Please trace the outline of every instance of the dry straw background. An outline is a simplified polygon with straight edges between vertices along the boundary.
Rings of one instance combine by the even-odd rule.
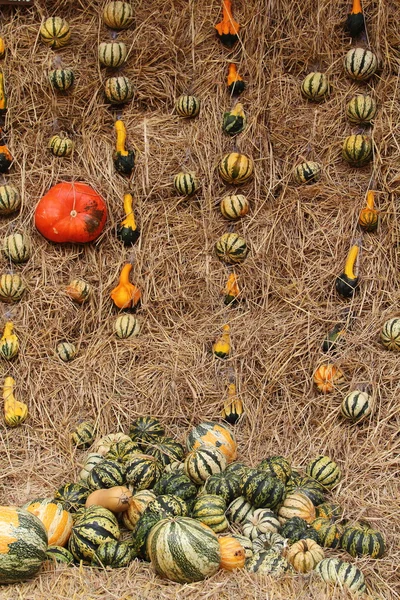
[[[367,84],[356,84],[345,77],[341,62],[352,41],[343,33],[343,22],[350,7],[347,1],[236,0],[233,11],[242,26],[240,43],[230,52],[217,41],[213,27],[221,16],[219,0],[202,3],[191,0],[135,0],[136,26],[118,35],[129,47],[129,60],[121,70],[135,82],[135,98],[123,111],[131,144],[137,151],[137,165],[131,183],[113,172],[114,112],[104,102],[103,83],[108,73],[97,62],[97,43],[112,39],[101,19],[103,0],[37,0],[31,9],[1,8],[1,32],[9,48],[3,65],[9,98],[7,130],[15,163],[5,180],[20,188],[24,200],[20,214],[0,220],[1,237],[14,230],[27,230],[33,239],[33,256],[25,267],[10,265],[1,257],[1,271],[22,272],[29,290],[18,306],[0,306],[2,323],[12,318],[21,343],[20,355],[12,364],[0,363],[1,377],[15,376],[17,396],[29,404],[30,420],[16,431],[0,426],[0,504],[21,504],[34,497],[51,497],[57,487],[76,478],[85,453],[70,446],[69,431],[79,418],[96,419],[99,435],[128,428],[131,419],[149,413],[162,419],[171,435],[183,440],[190,427],[202,420],[219,418],[228,375],[235,377],[247,417],[236,427],[240,459],[251,465],[270,454],[284,454],[300,467],[319,452],[328,454],[340,464],[344,477],[333,495],[349,518],[366,518],[387,536],[387,554],[380,560],[356,559],[376,599],[399,599],[399,358],[379,345],[379,330],[386,319],[400,314],[399,261],[400,127],[399,123],[400,9],[397,0],[364,1],[371,48],[379,55],[383,69]],[[0,598],[94,600],[232,598],[261,600],[350,598],[309,576],[282,581],[221,573],[202,583],[182,586],[156,578],[148,564],[134,562],[128,570],[103,572],[84,568],[49,568],[30,582],[1,588]],[[109,220],[102,238],[88,247],[50,245],[33,228],[33,212],[38,199],[56,182],[72,179],[87,181],[103,195],[109,207]],[[238,270],[244,301],[236,308],[225,308],[220,292],[230,271],[214,257],[213,244],[229,227],[218,211],[218,201],[228,190],[216,174],[217,161],[236,145],[255,160],[255,178],[242,189],[251,201],[251,215],[230,228],[245,235],[252,253]],[[341,160],[340,149],[344,137],[356,131],[344,118],[345,104],[354,93],[366,90],[376,97],[380,108],[372,132],[375,145],[374,166],[353,170]],[[333,282],[342,269],[351,240],[359,236],[357,217],[372,177],[381,214],[379,232],[363,236],[360,264],[361,290],[351,302],[336,296]],[[133,261],[133,280],[143,291],[141,336],[131,341],[116,341],[112,330],[116,313],[108,296],[125,261]],[[325,397],[318,394],[311,383],[313,370],[328,358],[320,351],[324,335],[349,306],[354,315],[346,346],[336,359],[348,378],[345,388]],[[72,29],[72,43],[57,53],[63,65],[76,71],[76,85],[64,96],[53,93],[46,79],[56,55],[41,43],[38,34],[41,21],[51,15],[67,17]],[[222,113],[232,105],[225,84],[228,61],[235,61],[248,85],[242,99],[248,119],[247,130],[233,142],[221,132]],[[370,382],[377,405],[371,420],[353,427],[339,418],[339,407],[344,394],[361,382]],[[131,189],[142,236],[132,251],[123,249],[114,236],[115,225],[122,217],[122,195]],[[315,106],[300,98],[300,81],[311,70],[329,73],[333,92],[326,102]],[[290,179],[291,169],[302,159],[315,159],[324,163],[324,177],[315,185],[295,188]],[[183,168],[196,171],[202,182],[201,192],[193,199],[181,201],[171,189],[172,176]],[[77,308],[62,291],[71,278],[85,277],[96,290],[89,305]],[[77,145],[72,159],[52,159],[45,147],[50,136],[61,130],[72,135]],[[190,122],[174,114],[174,98],[190,89],[202,99],[201,116]],[[211,355],[211,346],[226,321],[231,324],[233,355],[227,362],[218,361]],[[65,365],[54,354],[55,343],[64,337],[79,344],[79,357]]]

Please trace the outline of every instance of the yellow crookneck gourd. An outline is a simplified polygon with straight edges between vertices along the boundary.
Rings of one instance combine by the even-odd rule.
[[[224,420],[233,425],[237,423],[243,414],[244,412],[242,400],[237,396],[236,386],[233,382],[228,385],[228,396],[225,402],[221,415]]]
[[[337,277],[335,285],[337,291],[339,295],[345,298],[351,298],[354,294],[359,282],[359,277],[355,275],[354,271],[355,263],[357,259],[359,251],[359,244],[355,243],[350,249],[345,265],[344,272]]]
[[[217,339],[213,345],[212,350],[213,350],[213,354],[219,358],[224,359],[228,357],[230,353],[231,349],[230,332],[230,326],[227,324],[222,327],[223,334]]]
[[[17,400],[14,395],[15,380],[11,377],[6,377],[4,382],[3,389],[4,411],[4,416],[5,422],[8,427],[16,427],[22,424],[26,419],[28,415],[28,409],[27,405]]]
[[[6,360],[10,360],[15,357],[18,353],[19,349],[19,344],[18,339],[15,333],[13,333],[14,327],[13,323],[10,321],[6,322],[2,338],[0,340],[0,356]]]
[[[129,277],[132,267],[132,263],[127,263],[122,269],[120,275],[118,285],[112,290],[110,295],[116,307],[123,310],[136,308],[140,301],[141,297],[141,292],[135,285],[130,282]]]
[[[118,120],[115,122],[116,142],[116,149],[113,157],[115,169],[121,174],[127,176],[131,176],[134,166],[135,154],[133,150],[126,149],[126,141],[127,133],[125,125],[122,120]]]
[[[123,203],[124,207],[125,219],[120,223],[117,226],[116,234],[118,239],[122,241],[125,246],[132,246],[136,242],[140,235],[140,231],[137,226],[133,210],[133,199],[132,194],[128,193],[124,195]]]
[[[0,71],[0,115],[4,115],[6,113],[7,109],[7,98],[5,88],[4,74]]]
[[[0,38],[0,59],[3,59],[5,57],[5,53],[6,49],[4,40],[1,36]]]
[[[374,207],[374,203],[375,191],[369,190],[367,194],[366,202],[366,206],[360,211],[359,220],[359,225],[364,231],[369,232],[375,231],[378,225],[379,217],[379,211]]]
[[[229,277],[225,286],[221,292],[224,296],[224,303],[227,305],[236,302],[240,294],[240,289],[238,285],[238,276],[234,273],[230,273]]]
[[[245,87],[245,83],[243,79],[239,74],[235,63],[230,63],[228,67],[227,86],[228,90],[230,94],[238,96],[244,91]]]

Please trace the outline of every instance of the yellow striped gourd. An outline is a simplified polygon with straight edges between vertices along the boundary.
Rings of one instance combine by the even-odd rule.
[[[175,175],[173,183],[175,189],[180,195],[185,196],[189,196],[196,192],[199,189],[200,185],[199,181],[195,174],[191,172],[187,173],[182,172]]]
[[[126,29],[132,24],[133,20],[133,13],[132,6],[126,2],[118,1],[112,1],[107,4],[104,9],[103,14],[103,19],[105,24],[112,29],[119,30]]]
[[[103,42],[99,44],[98,50],[98,54],[99,62],[106,67],[110,67],[114,68],[118,67],[123,64],[126,60],[127,54],[127,48],[124,42]]]
[[[70,138],[66,137],[62,137],[57,134],[50,138],[48,145],[48,148],[53,155],[57,157],[66,157],[70,156],[74,147],[74,143]]]
[[[191,513],[193,518],[203,523],[212,529],[216,534],[226,530],[229,526],[229,523],[225,515],[226,507],[225,500],[220,496],[212,494],[205,494],[198,497],[193,504]]]
[[[249,209],[249,203],[247,199],[244,195],[238,194],[226,196],[222,199],[220,205],[220,209],[222,214],[226,219],[234,221],[239,219],[243,217],[248,213]]]
[[[113,77],[106,79],[104,89],[106,98],[110,104],[122,104],[130,101],[133,97],[134,93],[134,89],[131,81],[127,77],[123,76],[119,76],[117,77]]]
[[[176,101],[175,106],[176,112],[181,116],[186,118],[190,118],[195,117],[199,114],[200,108],[200,100],[196,96],[190,95],[181,95]]]
[[[228,264],[236,264],[244,261],[248,254],[249,250],[245,239],[236,233],[224,233],[215,244],[215,251],[218,258],[222,261]]]
[[[216,447],[204,445],[188,453],[184,463],[184,470],[186,475],[196,484],[200,485],[206,481],[208,477],[216,473],[219,473],[225,469],[227,464],[227,460],[223,453],[219,451]]]
[[[83,421],[75,427],[71,433],[71,440],[74,445],[79,448],[84,448],[90,446],[93,442],[95,438],[95,424],[90,421]]]
[[[31,246],[29,236],[25,233],[21,233],[17,232],[11,234],[4,239],[3,246],[3,251],[6,257],[10,260],[15,263],[21,263],[25,262],[30,258],[31,254]]]
[[[57,16],[48,18],[42,25],[40,29],[40,36],[42,41],[53,49],[57,49],[67,45],[70,39],[71,35],[70,27],[67,21],[63,18]]]
[[[14,326],[12,322],[8,321],[5,325],[2,338],[0,340],[0,356],[6,360],[10,360],[15,357],[18,353],[19,349],[19,342],[17,337],[14,331]]]
[[[384,346],[389,350],[398,352],[400,349],[400,318],[395,317],[386,321],[383,326],[380,335],[381,341]]]
[[[306,473],[326,488],[331,489],[337,485],[341,478],[341,471],[339,467],[329,456],[319,455],[308,463],[306,469]]]
[[[376,55],[368,49],[360,48],[353,48],[348,51],[344,60],[344,68],[347,75],[353,79],[359,81],[364,81],[368,79],[376,72],[378,65],[378,61]]]
[[[325,99],[328,94],[329,96],[330,89],[329,82],[327,77],[324,73],[316,72],[310,72],[305,78],[302,83],[301,87],[301,91],[304,97],[314,102],[319,102]]]
[[[69,89],[73,85],[75,77],[74,76],[74,72],[70,69],[66,69],[58,68],[50,71],[49,76],[49,80],[53,88],[59,91],[65,91]]]
[[[284,500],[278,512],[279,519],[282,524],[293,517],[299,517],[309,523],[315,520],[316,513],[314,504],[312,502],[305,494],[298,492],[294,492],[288,494]]]
[[[11,303],[18,302],[21,298],[25,290],[25,285],[20,275],[18,274],[2,274],[0,277],[0,300],[7,303]]]
[[[82,279],[73,279],[65,289],[66,294],[73,300],[79,304],[82,304],[88,300],[92,292],[92,287],[89,283]]]
[[[359,134],[348,136],[344,141],[342,148],[342,156],[344,160],[354,167],[361,167],[367,164],[372,159],[373,149],[372,139],[369,135]]]
[[[218,167],[219,174],[224,181],[231,184],[241,184],[247,181],[253,173],[254,167],[252,159],[244,154],[236,152],[226,154],[220,161]]]
[[[322,171],[322,166],[320,163],[312,161],[308,161],[298,164],[293,171],[292,175],[294,182],[298,184],[309,183],[314,183],[320,179]]]
[[[346,115],[350,122],[358,124],[370,123],[374,118],[376,114],[377,108],[376,102],[372,96],[365,94],[359,94],[350,99],[346,106]]]
[[[18,210],[21,204],[21,200],[20,195],[18,189],[13,186],[9,185],[2,185],[0,188],[0,215],[7,215]]]

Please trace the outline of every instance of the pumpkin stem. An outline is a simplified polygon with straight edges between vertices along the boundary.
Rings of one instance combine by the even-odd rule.
[[[367,194],[366,203],[368,209],[373,210],[374,210],[374,201],[375,191],[371,190],[369,190]]]
[[[351,12],[351,14],[357,14],[362,13],[362,11],[361,0],[353,0],[353,4]]]
[[[359,251],[359,246],[355,244],[350,248],[346,261],[344,270],[344,274],[350,279],[356,279],[356,277],[354,273],[354,267]]]
[[[116,152],[123,156],[127,156],[128,152],[125,148],[126,138],[127,134],[125,125],[123,121],[119,119],[115,122],[116,140]]]

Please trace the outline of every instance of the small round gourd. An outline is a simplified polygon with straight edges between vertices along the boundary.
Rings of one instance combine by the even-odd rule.
[[[228,264],[237,264],[243,262],[247,256],[249,251],[246,240],[241,236],[234,232],[223,234],[217,241],[215,245],[215,251],[218,258],[222,261]]]
[[[105,458],[103,461],[101,461],[91,469],[86,482],[87,486],[93,490],[107,489],[122,486],[124,482],[125,470],[124,465],[116,461]]]
[[[385,348],[392,351],[399,352],[400,350],[400,318],[391,318],[385,322],[383,326],[381,331],[380,336],[381,341]]]
[[[0,188],[0,215],[7,215],[12,213],[19,209],[21,204],[21,200],[20,195],[18,189],[13,186],[9,185],[2,185]]]
[[[329,82],[327,77],[324,73],[316,72],[310,72],[305,78],[302,83],[301,87],[301,91],[304,97],[314,102],[320,102],[326,98],[329,94],[330,90]]]
[[[289,479],[292,471],[290,463],[285,457],[281,456],[272,456],[262,460],[258,465],[257,468],[259,470],[265,471],[279,478],[285,485]]]
[[[127,483],[135,486],[135,490],[139,491],[152,488],[159,478],[163,470],[163,465],[152,456],[141,454],[135,454],[126,464],[126,473],[125,475]]]
[[[322,172],[322,166],[320,163],[312,161],[307,161],[297,165],[293,171],[292,177],[295,183],[299,184],[308,183],[306,184],[314,183],[320,179]]]
[[[262,534],[268,532],[277,533],[280,527],[280,523],[275,513],[268,509],[257,509],[250,515],[246,518],[242,524],[243,535],[253,540],[260,536]]]
[[[253,515],[255,510],[253,506],[243,496],[239,496],[239,497],[232,501],[228,507],[227,512],[227,517],[231,523],[242,524],[251,516]]]
[[[369,95],[358,94],[351,99],[346,106],[346,115],[350,122],[358,124],[366,124],[371,122],[376,115],[377,107],[376,101]]]
[[[60,359],[64,362],[68,362],[74,359],[77,353],[76,347],[73,343],[65,341],[60,341],[56,347],[56,351]]]
[[[286,486],[286,492],[289,493],[299,492],[307,496],[312,502],[315,506],[325,501],[326,491],[325,487],[319,482],[315,479],[307,475],[306,475],[294,483],[293,481],[289,480]]]
[[[200,100],[196,96],[190,95],[182,95],[176,100],[175,107],[178,114],[183,117],[188,118],[196,117],[199,113],[200,109]]]
[[[128,541],[109,540],[100,544],[97,549],[92,559],[91,565],[96,566],[116,568],[122,568],[128,566],[133,558],[132,551],[133,549],[132,542]]]
[[[375,559],[380,558],[385,554],[385,542],[381,532],[368,528],[364,528],[352,526],[347,526],[344,530],[340,540],[340,547],[348,552],[352,557],[368,555]]]
[[[249,203],[247,199],[244,195],[238,194],[225,196],[221,201],[220,206],[221,213],[227,220],[235,221],[243,217],[248,213],[249,209]]]
[[[164,466],[168,465],[172,462],[184,460],[185,451],[184,446],[174,439],[166,436],[153,440],[147,444],[143,443],[141,445],[147,454],[153,456]]]
[[[8,303],[13,303],[17,302],[21,299],[23,294],[25,290],[25,285],[20,275],[16,274],[2,274],[0,277],[0,301]]]
[[[132,24],[133,20],[133,13],[132,6],[126,2],[118,1],[109,2],[105,7],[103,13],[103,19],[105,24],[112,29],[116,30],[120,30],[128,28]]]
[[[198,179],[195,174],[191,172],[187,173],[182,172],[177,174],[174,178],[173,183],[175,189],[180,195],[185,196],[189,196],[196,192],[200,188],[200,183]]]
[[[79,474],[79,481],[85,482],[90,472],[93,468],[96,465],[104,459],[104,457],[101,453],[91,452],[87,456],[84,464]]]
[[[259,552],[272,549],[276,552],[283,553],[288,546],[288,540],[278,533],[276,532],[268,531],[261,534],[253,540],[253,548],[254,552]]]
[[[73,520],[71,514],[65,510],[61,503],[55,502],[54,500],[46,498],[41,498],[27,502],[22,508],[39,518],[43,524],[47,532],[49,546],[65,546],[70,536],[73,524]]]
[[[57,157],[66,157],[70,156],[73,150],[74,146],[74,142],[70,138],[66,137],[62,137],[57,134],[50,138],[48,145],[48,148],[53,155]]]
[[[332,548],[336,548],[339,546],[340,542],[343,532],[343,528],[339,523],[335,523],[333,519],[321,517],[317,517],[311,524],[311,527],[317,532],[318,536],[318,542],[320,546]]]
[[[218,473],[210,476],[205,483],[204,488],[207,493],[219,495],[226,501],[228,506],[233,500],[241,495],[241,483],[240,478],[233,473],[226,473],[226,468],[222,473]]]
[[[114,328],[115,334],[119,339],[125,339],[139,335],[141,329],[139,320],[133,315],[126,313],[128,314],[121,315],[117,318],[114,324]]]
[[[313,375],[313,379],[314,383],[318,389],[322,393],[329,393],[333,391],[338,384],[342,383],[344,379],[344,375],[342,371],[337,367],[330,363],[328,364],[324,364],[317,368]]]
[[[69,23],[63,18],[57,16],[48,18],[42,25],[40,29],[40,36],[42,41],[52,49],[58,49],[68,44],[71,34]]]
[[[114,433],[108,434],[99,439],[96,443],[93,450],[98,453],[104,456],[108,453],[113,445],[119,442],[128,442],[132,440],[128,435],[121,432],[117,432],[119,433]]]
[[[210,494],[206,494],[198,497],[195,501],[192,507],[192,518],[200,521],[212,529],[214,532],[219,533],[224,531],[229,527],[229,523],[225,515],[226,509],[226,504],[223,498]]]
[[[376,55],[368,49],[360,48],[353,48],[348,51],[344,60],[344,68],[347,75],[357,81],[366,81],[376,72],[378,65],[378,61]]]
[[[372,396],[365,392],[357,390],[355,390],[346,395],[341,405],[341,412],[342,416],[354,422],[360,422],[370,415],[373,409],[374,402]]]
[[[315,507],[311,500],[304,494],[297,492],[295,492],[287,495],[278,511],[279,520],[283,524],[292,517],[299,517],[309,523],[315,520],[316,513],[315,512]]]
[[[254,166],[252,159],[244,154],[233,152],[226,155],[219,161],[218,170],[221,177],[225,182],[238,185],[246,182],[251,176],[253,174]]]
[[[120,536],[120,532],[117,519],[109,509],[94,505],[83,510],[74,523],[69,541],[68,548],[71,552],[76,560],[90,563],[99,545],[106,541],[118,540]]]
[[[65,69],[59,68],[53,70],[49,72],[49,80],[53,88],[57,90],[62,92],[66,91],[73,85],[75,77],[74,72],[70,69]]]
[[[214,474],[219,473],[225,469],[227,462],[225,455],[214,446],[203,445],[189,453],[185,459],[184,468],[186,474],[196,484],[200,485],[206,481],[208,477]]]
[[[69,564],[73,563],[74,559],[73,555],[64,547],[55,545],[48,547],[46,554],[48,560],[53,561],[57,563]]]
[[[132,440],[137,442],[140,445],[150,443],[157,440],[165,435],[165,431],[164,427],[159,420],[154,417],[148,416],[142,416],[134,420],[131,424],[129,430],[129,435]]]
[[[293,568],[285,557],[273,550],[266,550],[260,552],[254,553],[252,557],[246,562],[246,568],[249,572],[269,575],[275,578],[281,577],[286,573],[292,573],[294,572]]]
[[[3,251],[6,257],[15,263],[21,263],[25,262],[30,258],[31,254],[31,247],[30,240],[27,234],[23,233],[16,232],[11,234],[4,239],[3,246]]]
[[[92,288],[89,283],[82,279],[73,279],[66,288],[66,294],[73,300],[79,304],[82,304],[88,300],[92,292]]]
[[[366,586],[364,576],[362,572],[356,566],[337,558],[325,558],[318,563],[314,571],[321,577],[323,581],[346,586],[349,590],[358,595],[362,595],[366,590]]]
[[[228,427],[218,423],[207,421],[208,422],[203,422],[193,428],[189,433],[186,440],[186,445],[189,452],[203,445],[207,445],[209,444],[215,447],[225,455],[228,463],[229,463],[235,460],[237,455],[237,443],[234,435]]]
[[[302,573],[307,573],[315,569],[316,565],[322,560],[324,559],[324,550],[313,540],[309,539],[305,539],[297,542],[290,547],[286,555],[287,560],[291,563],[296,571]]]
[[[337,485],[341,478],[341,471],[339,467],[330,457],[322,455],[321,454],[307,464],[306,473],[326,488],[331,489]]]
[[[99,62],[103,65],[107,67],[115,68],[120,66],[126,61],[127,53],[127,48],[125,42],[103,42],[99,44],[98,50],[98,54]]]
[[[79,423],[71,433],[71,440],[74,445],[79,448],[84,448],[90,446],[93,442],[95,438],[95,424],[90,421],[83,421]]]
[[[106,98],[110,104],[122,104],[128,102],[132,99],[134,94],[134,90],[133,86],[131,82],[127,77],[123,76],[116,77],[111,77],[106,80],[104,89]]]
[[[251,469],[243,478],[241,482],[242,494],[255,508],[266,508],[275,509],[281,502],[285,494],[285,485],[280,479],[263,471],[256,469]]]
[[[367,164],[372,159],[373,153],[373,146],[371,137],[369,135],[359,134],[349,136],[344,140],[342,148],[342,156],[344,160],[354,167],[361,167]]]
[[[241,544],[239,540],[231,536],[227,536],[223,537],[219,537],[220,555],[220,569],[231,571],[235,569],[240,569],[244,567],[246,559],[246,553],[245,549]]]

